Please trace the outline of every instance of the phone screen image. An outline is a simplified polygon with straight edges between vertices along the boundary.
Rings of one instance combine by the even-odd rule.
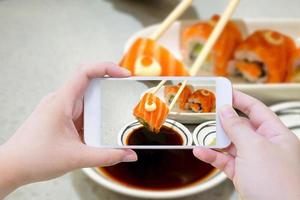
[[[98,135],[96,138],[98,146],[123,147],[152,147],[168,148],[201,146],[216,147],[222,137],[218,137],[216,114],[218,102],[217,91],[217,80],[213,79],[173,78],[164,78],[164,84],[158,88],[162,80],[160,79],[121,79],[105,78],[99,79],[94,83],[92,99],[93,106],[87,110],[89,113],[93,112],[98,120],[92,119],[94,130],[86,127],[88,132],[92,131]],[[85,119],[85,125],[89,126],[90,116]]]

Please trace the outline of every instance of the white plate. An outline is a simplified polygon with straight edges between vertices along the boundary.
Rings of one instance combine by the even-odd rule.
[[[205,113],[197,113],[190,111],[183,111],[176,108],[173,108],[170,112],[168,116],[168,118],[172,119],[181,123],[194,124],[198,124],[204,121],[213,120],[215,120],[216,115],[215,112]],[[208,86],[203,85],[199,86],[200,85],[193,85],[194,90],[200,89],[207,89],[214,92],[215,94],[215,88],[211,85],[206,85]],[[164,90],[165,86],[162,86],[156,94],[163,102],[166,102],[164,96]],[[150,88],[144,92],[141,96],[141,97],[147,92],[151,92],[154,88]]]
[[[233,87],[259,99],[263,101],[267,104],[272,104],[280,101],[293,100],[300,100],[300,83],[268,84],[251,84],[243,83],[241,84],[234,84]],[[236,20],[244,35],[245,34],[249,34],[258,29],[270,29],[278,31],[288,35],[292,37],[296,42],[299,47],[300,43],[300,19],[243,19],[243,21],[239,20]],[[193,21],[176,21],[170,28],[158,41],[161,44],[171,51],[174,55],[176,57],[181,60],[182,59],[179,46],[180,32],[182,24],[193,23]],[[148,37],[157,27],[157,25],[153,25],[143,29],[131,36],[128,40],[125,45],[124,52],[126,52],[134,41],[140,37]]]
[[[296,134],[296,135],[300,140],[300,101],[296,101],[292,102],[286,102],[270,106],[270,109],[277,114],[277,115],[281,120],[292,132]]]

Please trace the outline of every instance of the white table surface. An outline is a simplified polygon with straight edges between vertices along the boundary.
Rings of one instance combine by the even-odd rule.
[[[0,0],[0,125],[0,144],[4,143],[14,132],[32,111],[35,106],[44,95],[56,89],[76,68],[80,63],[101,61],[118,61],[121,56],[123,46],[127,38],[136,31],[145,26],[161,21],[177,2],[177,0],[64,0],[57,1],[51,0]],[[29,185],[21,188],[6,198],[10,200],[43,199],[47,200],[66,199],[132,199],[107,190],[95,184],[80,172],[76,171],[54,180]],[[249,17],[253,18],[264,17],[289,17],[300,17],[300,0],[273,0],[257,1],[243,0],[234,17]],[[224,7],[227,1],[195,0],[193,6],[183,18],[206,18],[215,13],[220,13]],[[205,193],[184,199],[237,199],[232,197],[233,189],[231,182],[227,181],[219,186]]]

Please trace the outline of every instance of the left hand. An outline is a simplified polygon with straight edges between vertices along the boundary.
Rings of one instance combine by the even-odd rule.
[[[77,168],[113,165],[120,162],[128,162],[137,160],[137,156],[134,151],[130,150],[112,149],[104,149],[86,146],[81,140],[74,123],[80,116],[83,110],[83,96],[92,78],[101,77],[108,75],[114,77],[126,77],[130,75],[128,71],[111,63],[99,63],[101,64],[91,65],[81,67],[72,79],[66,82],[66,84],[55,92],[48,95],[41,101],[34,111],[25,122],[7,142],[0,147],[0,169],[1,173],[0,184],[0,199],[17,187],[28,183],[50,179],[61,175]]]

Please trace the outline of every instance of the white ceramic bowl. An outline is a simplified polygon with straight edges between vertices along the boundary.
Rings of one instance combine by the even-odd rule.
[[[213,145],[213,142],[216,141],[216,122],[214,121],[207,121],[203,123],[202,123],[195,128],[193,132],[193,141],[196,146],[208,146]]]
[[[91,168],[85,168],[81,170],[89,177],[94,181],[100,185],[115,192],[120,193],[124,195],[134,197],[148,199],[170,199],[184,197],[203,192],[208,190],[216,186],[222,182],[227,179],[225,174],[218,171],[206,180],[202,182],[192,184],[192,185],[181,188],[177,188],[172,190],[162,190],[164,191],[156,190],[147,190],[130,187],[111,179],[101,172],[100,170]]]
[[[110,178],[99,170],[92,168],[85,168],[81,170],[95,182],[104,187],[115,192],[128,196],[147,199],[170,199],[184,197],[200,193],[208,190],[216,186],[226,180],[227,178],[225,174],[221,172],[217,171],[205,180],[201,182],[192,184],[188,186],[171,190],[145,190],[127,186],[114,180]]]
[[[149,190],[132,187],[123,184],[111,178],[104,173],[100,170],[95,168],[86,168],[82,169],[85,174],[97,183],[113,191],[129,196],[148,199],[169,199],[183,197],[188,196],[202,192],[214,187],[222,182],[226,179],[226,175],[223,173],[217,170],[206,178],[200,181],[190,185],[181,188],[177,188],[172,190]],[[172,128],[175,128],[178,133],[182,134],[182,130],[186,138],[186,143],[192,145],[192,136],[188,129],[183,125],[173,120],[168,119],[164,125],[168,126],[172,126]],[[126,125],[120,132],[118,142],[122,145],[123,143],[122,136],[130,132],[134,129],[141,126],[135,121]]]

